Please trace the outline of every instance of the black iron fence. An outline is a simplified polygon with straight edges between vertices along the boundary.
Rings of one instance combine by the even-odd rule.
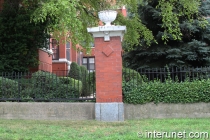
[[[167,79],[169,79],[170,77],[171,80],[179,82],[184,81],[187,79],[188,80],[202,79],[205,78],[205,79],[210,77],[210,67],[201,67],[197,68],[187,67],[179,67],[181,68],[176,67],[170,68],[167,67],[163,68],[150,68],[140,69],[136,70],[140,73],[140,75],[146,76],[147,80],[149,80],[149,81],[158,79],[163,82]]]
[[[95,101],[95,72],[86,72],[78,76],[77,77],[73,75],[69,76],[67,71],[62,71],[50,73],[48,72],[39,71],[34,73],[26,72],[4,72],[0,73],[0,101],[17,101],[21,102],[25,101],[46,102],[55,101],[60,102],[65,101],[63,102],[86,101]]]
[[[25,101],[40,102],[47,102],[54,101],[61,102],[90,101],[95,101],[96,91],[95,76],[95,72],[84,72],[79,75],[71,75],[66,71],[57,71],[52,73],[40,71],[32,73],[14,72],[4,72],[0,73],[0,101],[17,101],[21,102]],[[163,82],[167,79],[179,82],[187,80],[190,81],[197,79],[205,79],[210,78],[210,67],[190,68],[169,68],[165,68],[149,69],[150,68],[143,69],[133,70],[126,68],[123,69],[123,85],[130,86],[133,88],[142,85],[139,83],[144,82],[156,80]]]
[[[206,80],[210,78],[210,67],[190,68],[169,68],[165,67],[167,68],[160,68],[154,69],[150,68],[134,70],[127,68],[123,68],[123,78],[122,87],[123,95],[129,97],[129,99],[126,99],[127,101],[131,99],[133,102],[134,96],[132,99],[130,95],[140,94],[143,99],[146,94],[144,93],[152,93],[157,91],[155,90],[165,90],[163,87],[165,86],[163,85],[170,86],[168,85],[178,87],[177,89],[178,91],[180,87],[183,88],[183,85],[190,85],[190,83],[199,83],[201,83],[196,80],[198,80],[203,82],[208,81]],[[164,84],[166,83],[171,83],[169,84]],[[161,88],[156,88],[159,87]],[[185,87],[188,88],[190,87]],[[139,91],[141,90],[142,92]]]
[[[166,79],[178,82],[182,82],[186,80],[193,81],[191,80],[200,79],[205,79],[210,78],[210,67],[198,67],[200,68],[180,67],[181,68],[176,67],[170,68],[166,67],[164,68],[144,68],[136,70],[133,70],[128,68],[124,68],[123,71],[123,77],[125,81],[130,81],[131,79],[137,81],[137,82],[146,81],[160,80],[161,82],[165,82]]]

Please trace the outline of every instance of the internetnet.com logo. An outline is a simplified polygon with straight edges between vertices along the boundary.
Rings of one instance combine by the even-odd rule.
[[[168,132],[164,131],[162,132],[154,130],[155,131],[148,131],[142,132],[138,132],[137,135],[139,138],[157,139],[167,138],[168,139],[208,139],[209,137],[209,133],[207,132],[188,132],[184,131],[174,132]]]

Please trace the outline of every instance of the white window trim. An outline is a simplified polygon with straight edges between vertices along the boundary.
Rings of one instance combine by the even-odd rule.
[[[52,49],[40,48],[40,50],[41,50],[48,53],[50,55],[54,54],[53,53]]]

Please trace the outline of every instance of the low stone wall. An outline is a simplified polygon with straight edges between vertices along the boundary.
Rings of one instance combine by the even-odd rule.
[[[27,103],[7,102],[0,102],[0,119],[24,119],[47,120],[95,120],[95,103],[38,103]],[[210,103],[205,103],[183,104],[161,104],[163,103],[156,104],[150,103],[148,104],[140,105],[124,104],[124,114],[125,120],[135,119],[154,118],[210,118]]]
[[[27,119],[46,120],[90,120],[94,119],[95,113],[95,103],[46,103],[25,103],[5,102],[0,102],[0,118],[7,119]]]
[[[148,103],[148,104],[139,105],[125,104],[125,119],[135,119],[154,118],[210,118],[210,103],[202,103],[184,104],[166,104],[160,103],[156,105],[157,104],[152,103]]]

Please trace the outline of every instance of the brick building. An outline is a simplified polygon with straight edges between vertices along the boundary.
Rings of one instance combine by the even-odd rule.
[[[30,71],[34,72],[39,70],[63,74],[61,75],[67,74],[70,69],[70,66],[71,62],[75,62],[80,65],[84,65],[88,70],[93,71],[95,70],[95,54],[94,43],[92,46],[91,53],[89,54],[85,54],[84,52],[80,52],[74,49],[72,46],[71,42],[66,41],[65,36],[58,41],[56,39],[52,38],[49,39],[49,45],[46,47],[49,49],[40,49],[36,52],[38,53],[39,66],[34,68],[30,68]],[[126,11],[125,7],[123,7],[120,9],[117,10],[122,13],[125,17],[126,15]],[[4,0],[0,0],[0,9],[1,11],[2,7]],[[103,25],[104,24],[100,22],[99,25]],[[82,46],[77,45],[76,48],[80,47]]]

